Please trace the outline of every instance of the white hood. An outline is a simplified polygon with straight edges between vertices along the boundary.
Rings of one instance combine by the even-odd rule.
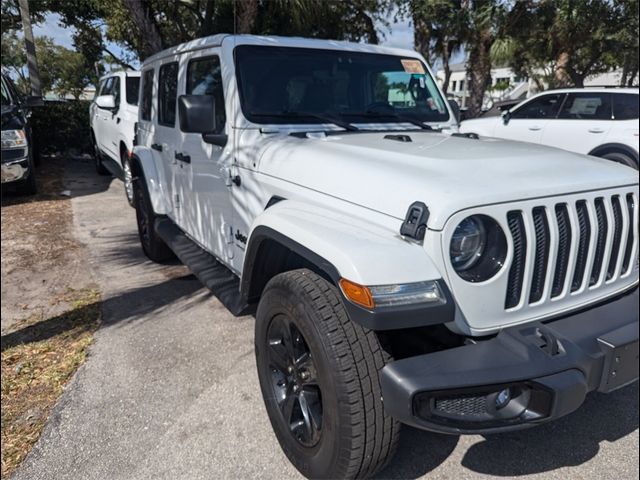
[[[324,138],[303,138],[277,135],[268,144],[257,167],[261,172],[403,220],[410,203],[423,201],[430,210],[429,229],[441,230],[452,213],[471,207],[629,185],[638,183],[637,171],[610,161],[531,144],[493,139],[472,140],[433,132],[361,132],[331,135]],[[413,141],[404,143],[383,137],[396,134],[408,135]]]

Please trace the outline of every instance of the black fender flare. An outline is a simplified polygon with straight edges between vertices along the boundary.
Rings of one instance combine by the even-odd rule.
[[[611,152],[621,152],[630,156],[638,165],[639,159],[638,153],[632,148],[624,144],[618,143],[608,143],[599,146],[590,151],[588,155],[599,157]]]

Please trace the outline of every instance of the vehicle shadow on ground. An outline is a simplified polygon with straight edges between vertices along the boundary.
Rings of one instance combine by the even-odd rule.
[[[638,429],[638,382],[608,395],[596,393],[589,395],[580,409],[566,417],[545,425],[517,432],[484,436],[482,440],[472,445],[463,456],[462,465],[473,472],[486,475],[510,477],[543,473],[564,467],[577,466],[590,460],[598,454],[601,441],[613,442],[626,436]],[[460,437],[436,434],[406,427],[402,431],[398,453],[387,468],[379,474],[377,478],[392,479],[417,478],[429,473],[445,461],[455,448]]]

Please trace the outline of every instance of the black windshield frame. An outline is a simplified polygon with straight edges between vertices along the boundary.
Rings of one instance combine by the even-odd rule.
[[[339,118],[346,122],[361,124],[404,123],[396,117],[411,117],[415,124],[424,123],[445,124],[451,122],[451,114],[447,103],[430,72],[421,60],[415,57],[347,50],[310,48],[306,47],[251,45],[236,46],[233,53],[234,58],[236,78],[241,110],[245,118],[253,123],[262,124],[317,124],[328,123],[319,118],[323,115]],[[410,60],[418,63],[423,71],[415,75],[424,77],[423,89],[429,92],[431,103],[437,105],[437,110],[432,107],[428,112],[418,110],[417,103],[413,112],[406,109],[395,110],[393,106],[383,106],[382,111],[359,108],[336,110],[317,110],[313,112],[316,116],[297,114],[306,111],[296,112],[287,109],[283,102],[280,106],[285,108],[266,110],[249,102],[246,90],[250,88],[263,88],[267,72],[258,80],[254,80],[255,75],[247,74],[252,69],[246,65],[251,61],[250,55],[258,56],[260,53],[291,57],[295,55],[312,57],[321,55],[339,58],[355,59],[362,62],[371,59],[372,70],[365,69],[359,74],[384,74],[384,67],[393,62],[399,66],[403,61]],[[348,82],[359,80],[363,82],[363,78],[349,78]],[[354,89],[350,82],[347,89]],[[380,62],[379,66],[372,62],[376,60]],[[382,115],[386,111],[390,115]],[[246,77],[251,78],[246,83]],[[254,92],[254,98],[259,96]],[[380,67],[377,72],[375,67]]]

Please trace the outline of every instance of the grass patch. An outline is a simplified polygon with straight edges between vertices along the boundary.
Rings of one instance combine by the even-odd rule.
[[[18,322],[2,335],[1,370],[1,440],[2,444],[1,463],[1,478],[7,478],[23,460],[39,437],[52,408],[61,394],[65,385],[85,359],[87,349],[100,322],[100,294],[96,289],[87,288],[78,290],[70,289],[63,298],[70,306],[68,310],[55,317],[46,319],[36,316]]]

